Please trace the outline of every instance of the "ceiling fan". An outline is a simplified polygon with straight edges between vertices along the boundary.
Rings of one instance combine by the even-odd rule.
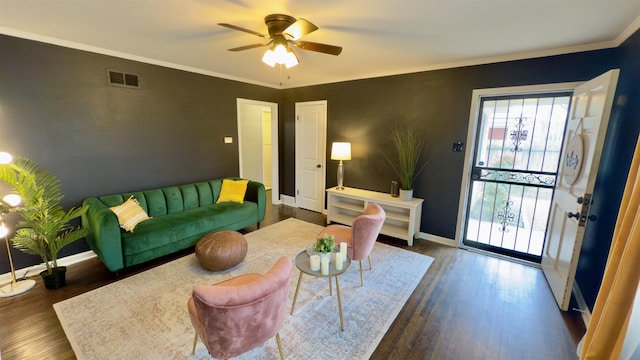
[[[300,49],[335,55],[339,55],[343,47],[299,40],[303,37],[314,31],[318,30],[318,27],[305,19],[301,18],[297,20],[289,15],[277,14],[266,15],[265,20],[268,30],[268,35],[227,23],[219,23],[218,25],[255,35],[268,40],[268,43],[259,43],[228,49],[230,51],[241,51],[261,47],[270,47],[261,60],[272,67],[276,64],[283,64],[288,68],[298,64],[298,59],[289,45],[295,46]]]

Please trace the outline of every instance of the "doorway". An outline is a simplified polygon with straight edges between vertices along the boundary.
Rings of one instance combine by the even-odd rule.
[[[324,211],[326,174],[326,137],[327,115],[327,100],[320,101],[302,102],[295,104],[296,128],[296,191],[295,196],[297,207],[319,212]]]
[[[467,155],[460,207],[459,225],[457,237],[462,247],[482,250],[529,262],[540,263],[562,146],[564,134],[574,84],[559,84],[551,88],[539,86],[504,89],[491,89],[474,91],[473,117],[470,121]]]
[[[278,111],[277,104],[259,101],[237,98],[237,107],[238,139],[239,161],[239,173],[240,177],[264,183],[266,190],[272,189],[272,204],[280,203],[278,180]]]

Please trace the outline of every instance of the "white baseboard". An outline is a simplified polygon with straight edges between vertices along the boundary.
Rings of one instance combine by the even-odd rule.
[[[96,254],[91,250],[88,251],[57,259],[58,266],[68,266],[96,257]],[[37,276],[38,274],[46,269],[44,263],[39,264],[31,266],[26,268],[16,269],[16,277],[19,281],[19,279]],[[0,284],[4,285],[12,281],[11,272],[0,275]]]
[[[419,232],[418,232],[415,237],[421,239],[452,247],[458,247],[456,240],[427,233]]]
[[[293,197],[286,195],[281,195],[281,199],[284,205],[292,206],[293,207],[297,207],[296,200],[295,202],[295,197]]]
[[[585,327],[588,327],[592,315],[590,310],[586,303],[577,281],[574,281],[573,292],[573,296],[574,294],[578,307],[573,309],[581,313],[582,317]]]

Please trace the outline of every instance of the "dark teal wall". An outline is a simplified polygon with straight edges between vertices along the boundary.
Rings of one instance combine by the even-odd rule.
[[[82,51],[0,35],[0,150],[30,158],[59,177],[65,197],[63,206],[79,205],[85,197],[185,183],[239,174],[237,143],[223,145],[223,136],[237,137],[236,99],[240,97],[272,102],[279,102],[278,90]],[[126,89],[107,85],[107,68],[140,75],[141,89]],[[17,268],[39,263],[40,259],[13,251]],[[63,249],[61,256],[88,250],[87,245],[82,241]],[[9,271],[4,243],[0,248],[0,274]]]
[[[587,228],[576,278],[588,305],[592,307],[595,301],[606,262],[621,197],[640,126],[640,30],[618,48],[518,61],[418,73],[284,90],[280,107],[283,131],[285,155],[281,157],[281,191],[292,196],[295,190],[294,157],[294,102],[326,99],[328,104],[327,150],[332,141],[352,141],[353,160],[345,162],[345,185],[385,192],[389,191],[390,181],[395,179],[394,173],[380,152],[392,152],[387,135],[390,128],[396,123],[413,123],[426,140],[428,149],[439,149],[432,161],[415,182],[415,196],[425,199],[420,231],[453,239],[455,235],[464,157],[464,153],[455,153],[451,151],[453,141],[466,141],[472,92],[476,89],[564,82],[585,81],[614,68],[620,68],[620,76],[594,195],[595,203],[591,211],[600,218]],[[327,187],[336,186],[337,161],[327,160]]]
[[[452,239],[455,237],[459,199],[465,152],[452,152],[452,142],[461,141],[466,143],[472,93],[476,89],[588,80],[617,66],[618,50],[612,49],[544,58],[426,72],[285,90],[281,107],[281,117],[289,137],[284,142],[289,154],[281,168],[294,169],[293,143],[294,139],[294,102],[323,99],[328,100],[328,118],[327,141],[351,141],[353,150],[352,159],[345,163],[345,185],[388,193],[391,180],[396,180],[395,174],[381,152],[395,154],[387,137],[391,127],[399,123],[412,123],[425,138],[428,150],[437,151],[431,162],[419,176],[414,185],[414,196],[425,199],[422,218],[421,231]],[[336,186],[337,161],[327,160],[327,187]],[[294,194],[295,178],[292,171],[282,178],[282,188],[289,196]]]

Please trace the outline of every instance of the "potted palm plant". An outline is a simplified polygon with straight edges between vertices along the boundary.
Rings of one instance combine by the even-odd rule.
[[[399,178],[400,184],[400,199],[407,201],[413,199],[413,183],[415,179],[428,163],[426,160],[421,166],[420,164],[423,149],[425,144],[423,139],[412,126],[392,128],[389,137],[395,148],[397,155],[397,162],[392,161],[387,155],[383,153]]]
[[[16,248],[28,254],[39,255],[47,269],[40,273],[47,289],[54,289],[65,285],[65,279],[66,267],[57,265],[57,257],[60,250],[64,247],[86,236],[89,230],[71,225],[70,221],[82,215],[86,208],[72,208],[66,212],[60,205],[62,197],[59,181],[53,174],[39,168],[35,162],[25,158],[19,158],[12,162],[5,164],[0,164],[0,180],[7,182],[22,199],[22,205],[11,208],[0,209],[4,211],[17,213],[21,216],[16,233],[10,240]]]

